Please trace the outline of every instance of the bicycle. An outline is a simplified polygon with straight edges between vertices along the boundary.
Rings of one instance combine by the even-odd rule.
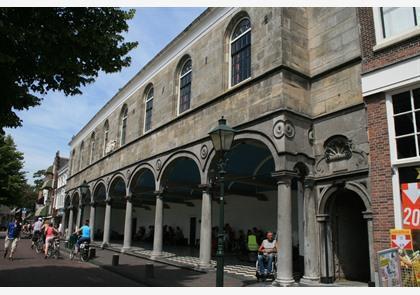
[[[75,256],[79,256],[79,257],[82,262],[86,262],[89,260],[90,256],[89,252],[90,246],[89,242],[85,241],[86,242],[81,243],[79,247],[79,251],[77,251],[77,247],[76,244],[75,244],[73,249],[70,252],[69,256],[70,260],[73,260]]]
[[[34,247],[37,254],[38,254],[43,252],[44,242],[43,237],[42,239],[42,235],[40,235],[36,241],[35,240]]]
[[[48,246],[47,256],[48,258],[52,257],[56,259],[59,259],[60,255],[60,241],[58,237],[54,237],[54,238],[51,243],[49,247]]]

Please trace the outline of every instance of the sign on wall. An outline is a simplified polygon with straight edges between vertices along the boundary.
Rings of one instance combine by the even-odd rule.
[[[413,246],[412,239],[411,230],[409,229],[391,229],[390,232],[391,247],[395,247],[406,250],[413,250]]]
[[[393,249],[388,249],[378,252],[378,265],[379,285],[382,287],[402,287],[401,274],[400,263],[400,259],[398,251],[398,248],[391,248]]]
[[[402,183],[401,186],[402,212],[403,210],[403,227],[410,229],[420,229],[420,183],[413,182],[411,183]]]

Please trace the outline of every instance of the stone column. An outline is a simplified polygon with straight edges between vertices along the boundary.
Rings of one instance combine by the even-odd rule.
[[[95,202],[91,202],[90,205],[90,210],[89,225],[91,232],[91,241],[94,241],[95,223],[96,204]]]
[[[62,237],[64,236],[66,225],[66,212],[67,208],[65,208],[63,213],[62,218],[61,224],[62,224],[60,233],[59,233],[61,236]]]
[[[277,276],[273,284],[283,286],[292,286],[295,282],[293,278],[293,262],[292,239],[292,204],[291,187],[292,175],[287,174],[277,175],[278,196],[277,197],[278,208],[277,215],[277,228],[278,250],[277,255],[278,259],[277,264]]]
[[[304,182],[304,274],[301,283],[319,283],[319,268],[318,245],[317,225],[316,216],[316,196],[313,189],[314,187],[314,180],[311,178],[306,178]]]
[[[133,193],[129,192],[126,197],[126,207],[124,235],[123,249],[122,247],[121,252],[123,253],[130,249],[131,245],[132,235],[132,194]]]
[[[76,229],[79,229],[80,227],[82,210],[82,205],[78,205],[77,209],[78,207],[78,209],[76,221]]]
[[[327,284],[332,284],[333,282],[332,252],[330,246],[329,228],[328,224],[329,216],[328,214],[319,214],[316,216],[320,231],[319,230],[320,246],[320,263],[321,275],[320,282]]]
[[[72,235],[73,229],[73,214],[74,216],[73,208],[71,205],[69,208],[69,215],[68,226],[68,230],[67,234],[66,239],[69,240],[71,233]]]
[[[212,227],[211,212],[211,197],[207,186],[203,186],[202,199],[201,219],[200,240],[200,257],[199,268],[210,268],[211,266],[210,259],[211,261],[211,231]]]
[[[104,227],[103,240],[102,244],[102,248],[109,246],[110,231],[111,213],[111,197],[110,199],[107,195],[106,202],[105,214]]]
[[[368,239],[369,247],[369,251],[370,271],[370,279],[369,286],[375,286],[375,281],[376,283],[375,276],[375,261],[374,263],[375,257],[375,253],[373,241],[373,215],[371,211],[366,211],[362,213],[365,220],[366,219],[367,223]]]
[[[158,193],[156,197],[155,218],[154,231],[154,235],[153,250],[151,256],[152,259],[156,258],[162,255],[163,233],[163,201],[162,194]]]

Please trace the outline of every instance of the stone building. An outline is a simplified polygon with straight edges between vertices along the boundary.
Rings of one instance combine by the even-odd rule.
[[[115,239],[123,252],[133,248],[132,237],[138,226],[153,229],[150,256],[155,259],[165,256],[164,225],[177,226],[184,232],[190,246],[200,245],[196,264],[202,268],[211,267],[212,226],[217,226],[217,192],[215,188],[215,154],[208,132],[215,127],[222,116],[238,131],[232,148],[227,157],[225,221],[238,232],[256,227],[275,231],[279,242],[276,285],[290,286],[298,279],[302,283],[331,282],[342,279],[366,282],[374,281],[372,216],[368,160],[369,151],[366,116],[360,77],[362,68],[357,8],[209,8],[149,62],[72,138],[69,174],[66,199],[66,213],[69,232],[88,218],[95,234],[93,238],[106,246]],[[90,185],[89,193],[82,196],[79,189],[84,180]]]
[[[418,189],[420,161],[418,136],[420,121],[420,8],[412,7],[395,7],[381,8],[359,8],[359,14],[361,30],[362,66],[362,90],[367,109],[368,132],[370,145],[370,176],[372,211],[374,218],[374,244],[375,252],[390,247],[390,229],[412,228],[415,249],[420,248],[420,202]],[[401,189],[403,184],[414,185],[414,193],[418,198],[410,208],[403,206]]]

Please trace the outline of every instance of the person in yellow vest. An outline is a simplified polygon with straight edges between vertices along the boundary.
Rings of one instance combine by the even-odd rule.
[[[249,261],[255,261],[257,257],[256,255],[259,248],[259,246],[257,242],[257,238],[255,234],[250,230],[248,230],[247,235],[247,243],[248,255]]]

